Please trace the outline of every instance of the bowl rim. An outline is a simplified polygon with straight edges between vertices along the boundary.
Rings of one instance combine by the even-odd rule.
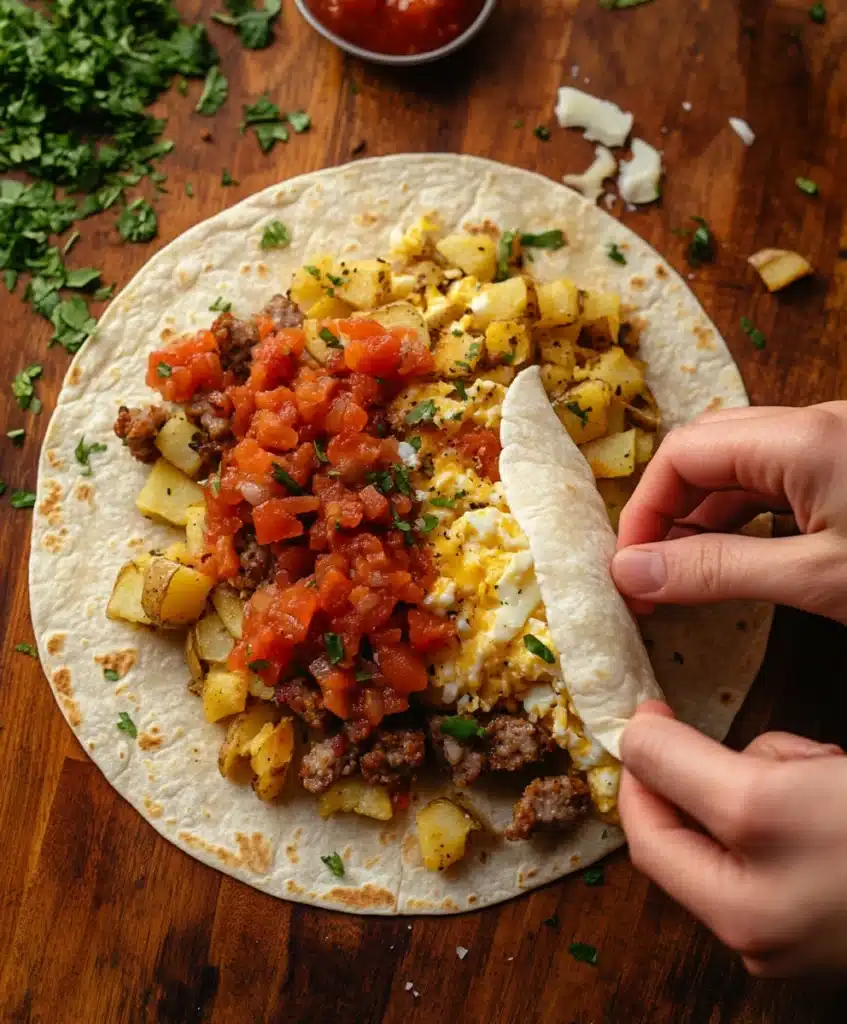
[[[489,18],[499,0],[485,0],[479,13],[473,22],[461,34],[439,48],[422,53],[401,55],[380,53],[360,46],[345,39],[329,29],[318,19],[308,6],[306,0],[295,0],[295,5],[301,15],[311,27],[326,39],[344,51],[352,55],[371,62],[392,66],[413,66],[429,63],[447,56],[463,46],[480,31]]]

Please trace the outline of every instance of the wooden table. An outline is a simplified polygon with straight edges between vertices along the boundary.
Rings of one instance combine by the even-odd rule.
[[[660,0],[635,10],[605,11],[592,0],[503,0],[478,44],[451,62],[403,74],[350,61],[310,31],[287,0],[274,47],[261,53],[244,52],[225,28],[211,26],[232,88],[229,103],[212,122],[193,113],[198,84],[187,99],[172,91],[163,105],[177,149],[165,162],[170,192],[158,200],[160,236],[152,246],[121,245],[109,214],[87,223],[72,265],[98,265],[121,286],[162,245],[196,222],[273,181],[354,158],[407,151],[451,151],[481,154],[557,177],[587,167],[593,148],[578,135],[555,127],[551,113],[557,86],[570,81],[635,111],[636,133],[663,148],[668,173],[661,204],[620,216],[683,270],[685,242],[673,232],[704,216],[720,241],[717,261],[697,271],[691,285],[728,339],[755,403],[805,404],[842,395],[845,386],[847,145],[847,14],[833,14],[823,28],[809,21],[806,1]],[[589,1022],[801,1022],[847,1020],[847,991],[833,987],[752,982],[736,958],[617,855],[608,865],[604,887],[588,888],[578,876],[493,909],[453,918],[385,920],[353,917],[276,901],[204,867],[166,843],[108,786],[67,729],[37,664],[12,648],[30,639],[26,576],[29,512],[12,510],[4,499],[0,533],[7,571],[2,609],[0,856],[0,1018],[60,1022],[174,1021],[427,1022],[435,1020]],[[809,616],[780,612],[763,671],[731,735],[739,745],[766,727],[787,728],[847,745],[846,657],[843,631]],[[1,401],[9,427],[27,423],[24,451],[2,444],[2,478],[15,487],[34,486],[38,446],[68,361],[60,350],[45,352],[49,326],[3,292],[3,366],[6,379],[33,361],[44,361],[44,415],[24,418],[4,385]],[[241,105],[267,90],[283,108],[308,108],[315,128],[263,157],[253,138],[238,135]],[[816,264],[817,277],[782,296],[768,296],[744,261],[756,248],[773,244],[797,248]],[[578,964],[566,951],[573,938],[599,947],[599,965]],[[726,123],[730,114],[746,117],[758,136],[747,149]],[[738,326],[746,314],[768,335],[767,348],[757,352]],[[793,183],[798,174],[817,180],[822,194],[809,199]],[[185,0],[186,16],[208,15],[219,3]],[[219,185],[224,165],[241,183],[237,189]],[[538,123],[552,127],[549,143],[533,136]]]

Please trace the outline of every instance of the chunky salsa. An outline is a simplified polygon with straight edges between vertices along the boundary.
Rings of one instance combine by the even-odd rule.
[[[329,29],[343,38],[366,49],[385,54],[400,55],[420,54],[436,50],[455,39],[473,23],[483,7],[483,0],[308,0],[308,5],[316,17]]]

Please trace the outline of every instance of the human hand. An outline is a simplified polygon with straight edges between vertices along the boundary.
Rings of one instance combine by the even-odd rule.
[[[658,449],[620,518],[618,549],[612,564],[613,579],[637,613],[651,611],[654,603],[696,604],[738,598],[766,600],[797,607],[847,623],[847,402],[839,401],[800,409],[773,407],[730,409],[706,415],[670,433]],[[734,530],[764,511],[792,512],[803,535],[777,539],[747,537],[718,531]]]
[[[634,865],[702,921],[722,941],[742,955],[746,968],[757,977],[778,977],[847,968],[847,816],[847,758],[838,747],[779,732],[760,735],[741,753],[733,752],[674,719],[669,707],[655,701],[643,704],[622,735],[621,750],[624,767],[619,798],[620,814]]]

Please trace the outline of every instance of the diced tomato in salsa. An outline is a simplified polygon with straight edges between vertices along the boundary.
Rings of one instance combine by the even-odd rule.
[[[161,393],[166,400],[176,402],[188,402],[198,390],[209,391],[222,387],[223,373],[215,337],[211,331],[200,331],[195,335],[180,339],[164,348],[151,352],[148,358],[147,384]]]
[[[499,465],[499,458],[501,450],[500,440],[496,433],[486,428],[473,428],[461,431],[456,441],[456,448],[461,455],[473,464],[480,474],[495,482],[500,480]]]

